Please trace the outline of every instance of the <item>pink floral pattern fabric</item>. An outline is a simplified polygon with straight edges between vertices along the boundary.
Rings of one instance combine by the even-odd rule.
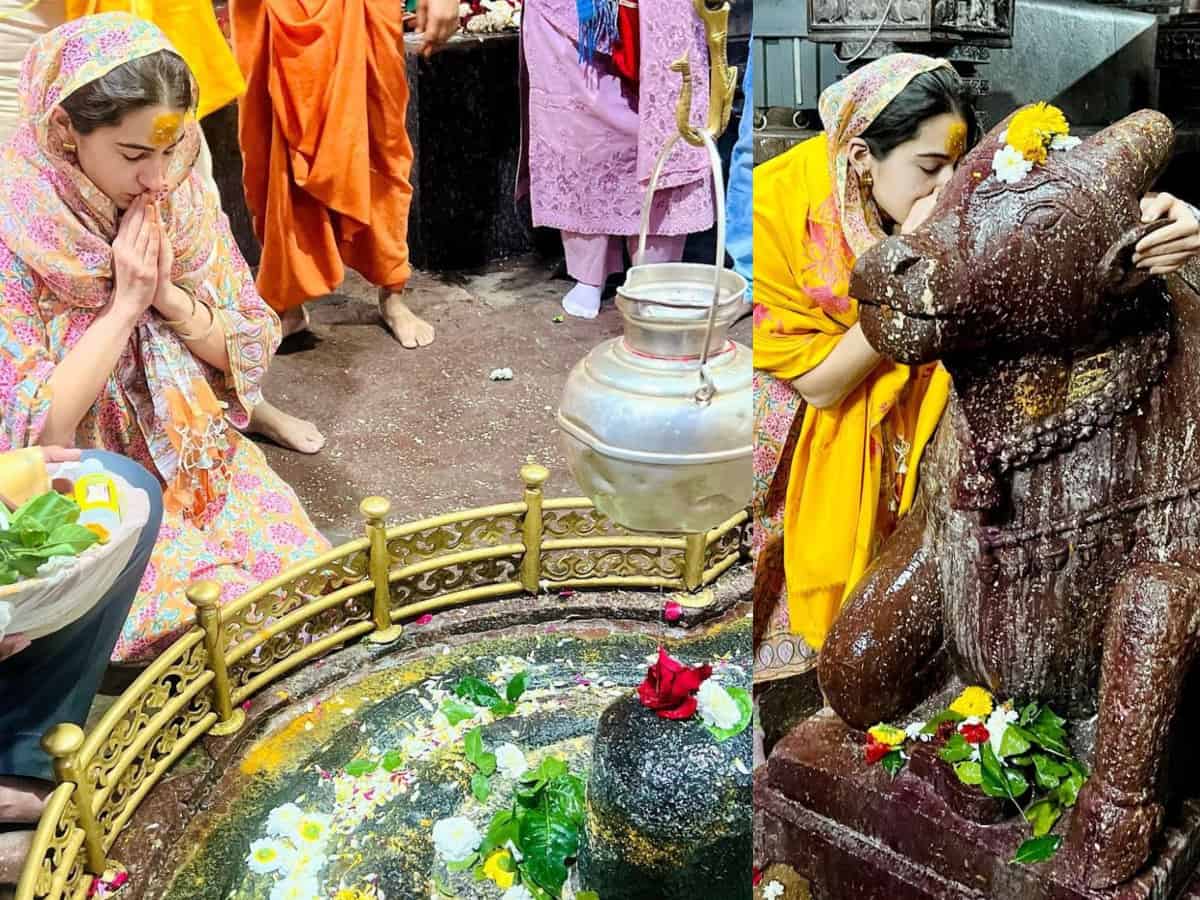
[[[216,579],[226,600],[255,586],[265,572],[275,573],[328,548],[288,486],[271,470],[260,450],[229,426],[243,427],[261,396],[261,382],[280,337],[279,320],[259,296],[215,194],[191,169],[200,148],[198,127],[192,118],[169,172],[170,191],[161,209],[176,254],[172,280],[212,306],[227,338],[232,374],[226,375],[198,360],[154,311],[147,312],[76,433],[76,446],[114,451],[134,459],[169,485],[181,467],[167,430],[171,423],[165,392],[174,389],[189,397],[193,380],[201,378],[227,407],[219,423],[221,458],[213,470],[225,475],[201,520],[193,520],[185,510],[167,511],[152,559],[113,659],[123,662],[146,662],[194,621],[183,591],[197,578]],[[112,298],[112,242],[120,216],[113,203],[92,184],[50,127],[50,114],[58,100],[126,61],[171,47],[152,24],[120,13],[73,20],[41,37],[26,58],[21,81],[22,126],[0,150],[0,402],[3,406],[0,449],[38,445],[52,401],[48,383],[54,370]]]

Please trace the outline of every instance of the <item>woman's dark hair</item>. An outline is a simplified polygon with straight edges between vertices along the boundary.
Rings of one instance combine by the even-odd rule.
[[[972,94],[957,73],[950,67],[944,66],[915,76],[874,120],[861,136],[875,159],[882,160],[898,146],[914,138],[924,121],[941,114],[951,113],[961,116],[967,124],[966,148],[971,149],[981,137],[981,129],[975,114]]]
[[[130,112],[150,106],[162,106],[174,109],[192,110],[197,104],[198,91],[191,73],[183,59],[173,52],[163,50],[127,62],[73,92],[60,104],[67,113],[74,128],[81,134],[89,134],[98,128],[116,125]]]

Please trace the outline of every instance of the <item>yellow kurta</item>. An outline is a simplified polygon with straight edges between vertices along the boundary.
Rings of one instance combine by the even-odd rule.
[[[161,29],[186,62],[196,78],[200,93],[198,114],[201,118],[237,99],[245,90],[246,85],[231,49],[220,29],[210,0],[66,0],[67,20],[104,12],[126,12],[152,22]]]
[[[910,507],[915,492],[917,463],[945,407],[950,379],[940,366],[911,367],[884,361],[834,409],[806,408],[792,462],[784,512],[785,565],[790,628],[819,650],[841,606],[878,551],[879,542]],[[857,302],[847,294],[854,257],[843,234],[834,193],[826,137],[823,133],[756,169],[754,183],[755,326],[753,339],[754,367],[781,380],[793,380],[818,366],[859,318]]]

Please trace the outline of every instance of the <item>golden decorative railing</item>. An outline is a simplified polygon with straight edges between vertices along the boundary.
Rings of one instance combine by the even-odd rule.
[[[386,644],[400,637],[403,622],[422,614],[498,597],[588,587],[700,589],[747,555],[748,515],[743,512],[708,533],[674,537],[632,534],[611,523],[584,498],[545,499],[542,492],[549,471],[531,462],[520,470],[525,487],[523,501],[460,512],[388,528],[389,501],[373,496],[361,502],[367,537],[349,542],[304,565],[292,568],[221,608],[218,585],[201,581],[188,590],[198,622],[150,665],[116,701],[89,735],[73,723],[56,725],[43,739],[58,782],[39,824],[16,893],[17,900],[83,900],[95,878],[111,866],[108,852],[147,794],[178,759],[202,736],[234,734],[246,721],[240,704],[269,684],[329,650],[358,638]]]

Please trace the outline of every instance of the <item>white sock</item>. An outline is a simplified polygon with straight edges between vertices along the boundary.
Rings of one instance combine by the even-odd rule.
[[[562,306],[567,313],[575,317],[593,319],[597,317],[601,303],[601,287],[581,283],[577,283],[565,296],[562,301]]]

